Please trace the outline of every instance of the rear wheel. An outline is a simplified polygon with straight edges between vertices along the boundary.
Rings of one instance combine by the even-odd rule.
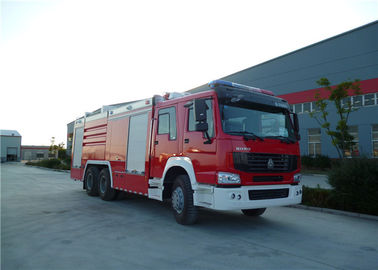
[[[191,187],[190,181],[188,176],[184,175],[179,175],[176,179],[173,186],[172,193],[172,206],[174,214],[176,220],[179,224],[188,225],[193,224],[196,222],[198,214],[197,213],[197,209],[193,202],[193,191]]]
[[[86,191],[89,196],[98,196],[98,182],[99,172],[98,168],[94,167],[90,167],[87,171],[85,177],[85,183]]]
[[[263,214],[265,212],[266,208],[260,208],[258,209],[245,209],[241,210],[244,215],[249,216],[259,216]]]
[[[99,181],[98,188],[101,199],[108,201],[114,200],[117,194],[117,191],[111,187],[111,183],[110,178],[109,171],[106,167],[105,169],[102,169],[99,176]]]

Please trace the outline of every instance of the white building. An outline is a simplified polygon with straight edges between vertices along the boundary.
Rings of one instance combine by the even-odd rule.
[[[21,157],[21,137],[20,133],[15,130],[0,130],[0,146],[1,158],[1,162],[12,161],[20,161]]]

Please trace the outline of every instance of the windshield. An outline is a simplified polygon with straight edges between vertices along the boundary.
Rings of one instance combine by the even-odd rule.
[[[282,108],[255,104],[220,104],[220,109],[223,131],[228,134],[235,135],[248,134],[257,136],[261,138],[287,138],[292,140],[296,140],[288,111]]]

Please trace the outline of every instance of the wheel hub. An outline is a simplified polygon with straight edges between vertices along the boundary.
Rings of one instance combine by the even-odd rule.
[[[90,174],[88,174],[87,181],[87,188],[90,189],[92,188],[93,184],[93,176]]]
[[[100,189],[101,193],[105,193],[106,191],[106,182],[105,177],[101,177],[100,182]]]
[[[184,195],[183,191],[181,187],[178,187],[173,191],[172,196],[172,204],[173,208],[177,213],[181,214],[184,208]]]

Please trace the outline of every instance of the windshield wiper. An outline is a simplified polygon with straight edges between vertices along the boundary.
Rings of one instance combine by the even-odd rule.
[[[295,140],[288,137],[280,136],[266,136],[263,138],[267,138],[278,139],[282,142],[286,143],[288,144],[297,142]]]
[[[261,137],[251,132],[241,131],[230,131],[226,133],[232,134],[230,133],[232,133],[236,135],[243,135],[243,139],[247,141],[250,139],[254,140],[259,139],[260,141],[264,141],[265,140]]]

